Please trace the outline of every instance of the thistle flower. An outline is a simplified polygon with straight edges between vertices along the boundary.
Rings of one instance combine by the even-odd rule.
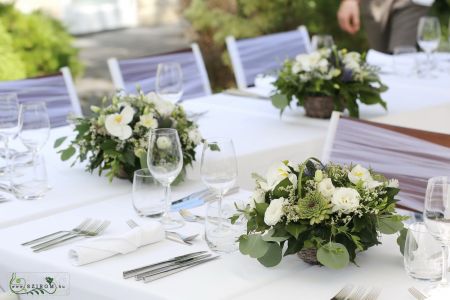
[[[315,191],[316,192],[309,193],[303,198],[299,199],[298,204],[298,213],[301,219],[309,219],[311,225],[320,223],[324,220],[328,219],[331,212],[331,205],[329,201],[319,192]]]

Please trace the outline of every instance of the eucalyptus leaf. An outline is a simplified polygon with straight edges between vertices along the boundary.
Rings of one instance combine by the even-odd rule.
[[[399,231],[404,227],[402,220],[391,217],[382,217],[378,219],[378,228],[382,233],[387,234],[393,234]]]
[[[267,242],[281,242],[286,240],[289,239],[289,236],[274,236],[275,232],[276,231],[272,228],[268,231],[263,235],[262,234],[262,239]]]
[[[271,97],[272,104],[277,108],[282,109],[283,109],[289,105],[289,100],[287,96],[283,94],[276,94]]]
[[[264,241],[260,235],[255,234],[251,234],[249,235],[244,237],[240,239],[239,248],[240,252],[245,255],[248,255],[253,258],[259,258],[265,255],[266,253],[269,249],[270,243]]]
[[[56,148],[60,147],[62,144],[67,138],[68,137],[62,137],[58,138],[54,143],[54,146],[52,147]]]
[[[349,254],[345,246],[339,243],[329,242],[318,249],[317,254],[317,258],[320,263],[329,268],[335,269],[339,269],[343,268],[348,265],[349,261]]]
[[[406,240],[407,232],[407,228],[403,228],[400,232],[400,234],[397,239],[397,243],[399,246],[401,254],[404,255],[404,251]]]
[[[255,207],[258,214],[262,216],[264,216],[265,212],[267,209],[269,205],[270,204],[264,203],[255,203]]]
[[[61,156],[61,160],[65,161],[69,159],[75,154],[76,150],[73,146],[71,146],[66,149],[62,151]]]
[[[258,261],[266,267],[271,267],[275,266],[279,264],[282,258],[282,250],[279,244],[275,243],[270,243],[270,245],[267,251],[263,257],[258,258]]]
[[[286,229],[288,233],[289,233],[297,239],[299,235],[303,232],[307,230],[307,226],[304,224],[300,224],[294,223],[290,222],[292,223],[287,224]]]

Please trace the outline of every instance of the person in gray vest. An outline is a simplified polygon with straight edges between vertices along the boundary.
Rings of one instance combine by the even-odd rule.
[[[339,25],[343,30],[353,35],[360,30],[360,23],[362,22],[368,37],[370,47],[375,50],[387,53],[392,53],[395,47],[402,46],[415,46],[418,23],[420,18],[426,15],[434,0],[341,0],[340,6],[337,14]]]

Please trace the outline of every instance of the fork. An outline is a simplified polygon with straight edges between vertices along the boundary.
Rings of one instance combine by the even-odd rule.
[[[366,287],[362,286],[358,286],[354,292],[352,293],[348,299],[351,300],[361,300],[364,295],[366,291]]]
[[[374,287],[367,293],[363,299],[364,300],[376,300],[380,294],[381,292],[381,288],[377,287]]]
[[[176,242],[178,242],[183,244],[192,245],[191,241],[195,239],[198,235],[198,234],[193,235],[185,237],[180,234],[176,232],[166,231],[166,238]],[[127,225],[131,228],[136,228],[134,227],[140,226],[133,220],[131,219],[126,221]]]
[[[40,248],[33,250],[33,252],[39,252],[51,249],[66,241],[79,237],[91,237],[96,236],[100,234],[110,225],[110,221],[103,221],[100,226],[96,226],[98,227],[90,230],[82,231],[81,232],[77,234],[57,241],[49,245],[44,246]]]
[[[350,284],[348,284],[344,286],[335,296],[330,299],[332,300],[345,300],[348,296],[353,290],[354,286]]]
[[[408,291],[418,300],[423,300],[427,299],[427,295],[426,297],[424,294],[414,287],[410,287],[409,289],[408,287]]]
[[[90,218],[87,218],[77,226],[70,230],[65,230],[59,231],[43,236],[27,242],[20,244],[23,246],[25,246],[37,243],[43,240],[49,239],[50,237],[61,234],[62,233],[74,233],[79,232],[84,229],[85,229],[88,224],[91,220]]]

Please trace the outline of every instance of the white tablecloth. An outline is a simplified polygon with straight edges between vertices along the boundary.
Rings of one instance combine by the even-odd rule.
[[[373,248],[357,257],[359,267],[352,265],[345,269],[336,271],[320,267],[307,265],[295,256],[287,256],[278,267],[265,268],[255,260],[236,252],[222,257],[217,260],[148,284],[137,282],[133,279],[123,280],[122,271],[190,252],[208,249],[201,237],[196,241],[194,246],[186,246],[168,241],[142,247],[136,252],[121,256],[117,256],[80,267],[75,267],[69,262],[67,254],[70,244],[44,252],[35,253],[19,244],[25,241],[60,228],[68,228],[86,217],[108,219],[113,222],[104,234],[117,234],[128,229],[124,221],[131,218],[140,223],[146,221],[137,217],[132,208],[129,195],[115,198],[111,200],[83,207],[0,231],[0,241],[8,241],[0,246],[0,284],[6,286],[11,272],[69,272],[71,296],[63,298],[76,300],[127,299],[139,300],[164,299],[202,300],[223,299],[272,299],[276,297],[291,297],[296,294],[302,299],[328,299],[347,283],[381,286],[384,290],[380,299],[410,299],[407,294],[407,288],[415,284],[406,274],[403,269],[402,257],[395,242],[395,238],[390,236],[383,238],[384,244]],[[179,231],[186,233],[203,233],[202,225],[189,223]],[[233,198],[246,199],[250,193],[244,191]]]

